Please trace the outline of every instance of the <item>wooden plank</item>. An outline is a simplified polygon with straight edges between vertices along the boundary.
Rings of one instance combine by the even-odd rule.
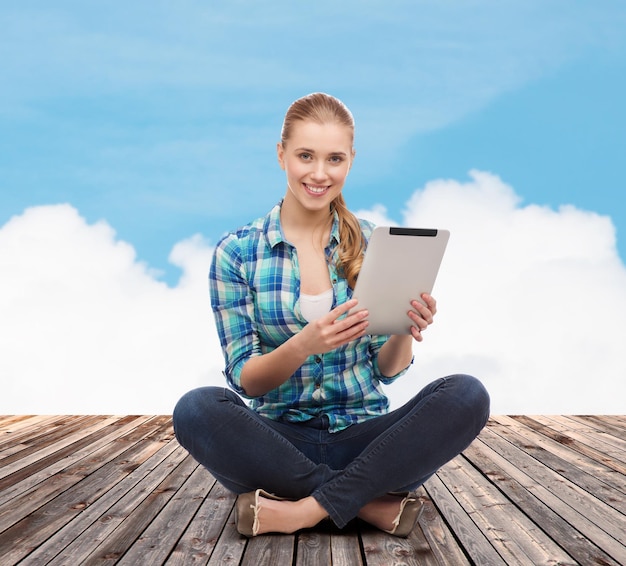
[[[7,443],[11,443],[16,436],[26,429],[33,430],[42,426],[42,424],[51,422],[60,419],[64,419],[68,416],[56,415],[8,415],[6,416],[0,416],[0,447]]]
[[[610,513],[619,522],[617,515],[626,513],[626,500],[614,492],[616,491],[602,481],[598,479],[591,473],[571,464],[565,454],[565,447],[537,434],[508,417],[497,416],[498,424],[494,424],[490,429],[516,444],[521,446],[524,451],[546,466],[556,471],[565,478],[588,493],[591,493],[619,513]]]
[[[197,468],[198,464],[189,456],[185,456],[181,462],[169,461],[167,465],[163,464],[156,469],[160,472],[164,470],[167,475],[154,489],[147,492],[131,492],[135,503],[138,498],[142,498],[141,502],[133,508],[131,512],[120,517],[121,521],[117,527],[85,558],[84,565],[94,565],[117,564],[144,531],[178,490],[188,476]],[[182,450],[177,449],[173,454],[180,455]]]
[[[77,450],[89,445],[93,439],[92,434],[96,434],[106,427],[115,422],[115,418],[105,419],[96,417],[88,419],[80,419],[75,422],[62,425],[60,429],[39,436],[23,450],[12,454],[3,460],[0,472],[0,490],[8,484],[12,484],[42,469]],[[23,470],[28,467],[28,471]]]
[[[323,520],[315,528],[302,531],[297,534],[297,542],[294,566],[307,566],[313,563],[337,566],[360,566],[364,564],[360,544],[358,526],[358,521],[354,520],[350,522],[342,529],[337,528],[331,520]]]
[[[615,459],[621,466],[620,473],[626,463],[626,441],[620,439],[610,434],[603,430],[599,430],[596,425],[582,421],[574,420],[572,416],[568,416],[550,415],[533,417],[533,419],[544,424],[550,428],[560,432],[570,437],[578,439],[582,443],[592,447],[598,448],[604,452],[606,457],[604,461],[608,464],[611,460]]]
[[[439,470],[437,474],[471,516],[475,523],[488,539],[507,564],[514,564],[534,566],[542,564],[571,563],[572,558],[568,555],[477,471],[471,465],[467,465],[462,457],[458,457]]]
[[[208,496],[202,504],[198,512],[190,523],[165,563],[168,566],[206,565],[210,558],[224,528],[229,515],[233,508],[235,496],[220,484],[214,481]]]
[[[477,527],[467,511],[463,508],[461,504],[452,494],[446,485],[436,473],[428,479],[424,486],[426,491],[447,523],[460,541],[466,553],[473,563],[492,566],[505,565],[505,561],[491,544],[487,535]]]
[[[493,416],[475,444],[429,479],[418,493],[425,506],[418,528],[406,539],[394,538],[357,520],[341,531],[328,523],[294,535],[267,535],[248,540],[236,532],[232,514],[235,497],[195,463],[173,438],[171,417],[59,416],[0,416],[0,563],[7,566],[20,562],[21,566],[90,564],[213,565],[269,564],[355,566],[410,564],[438,565],[579,563],[626,564],[625,476],[626,460],[626,417],[622,415]]]
[[[437,561],[430,549],[428,542],[424,538],[419,528],[406,539],[391,536],[377,529],[368,526],[362,529],[361,536],[367,566],[412,566],[423,565],[430,566],[437,565]]]
[[[625,430],[626,430],[626,414],[606,414],[604,415],[599,415],[602,419],[615,424],[615,426],[618,426]]]
[[[580,421],[592,423],[594,425],[603,433],[607,433],[626,443],[626,427],[615,421],[613,421],[608,417],[604,417],[600,415],[577,415],[572,417]]]
[[[585,448],[566,435],[551,432],[547,427],[532,419],[517,416],[514,420],[525,426],[519,429],[519,434],[540,446],[549,452],[611,487],[612,489],[622,493],[626,493],[626,488],[623,474],[602,462],[603,456],[598,450]]]
[[[271,535],[262,535],[249,539],[245,549],[244,554],[240,563],[241,566],[273,566],[285,564],[292,564],[295,546],[296,535]]]
[[[129,434],[122,440],[115,443],[111,447],[103,447],[89,456],[89,462],[78,461],[61,471],[27,490],[10,502],[0,507],[0,531],[4,530],[38,508],[43,506],[68,489],[82,481],[95,469],[106,466],[108,460],[124,451],[144,438],[146,434],[154,432],[162,427],[157,419],[145,428],[141,427],[136,434]],[[72,444],[57,452],[58,457],[63,458],[72,451]],[[18,479],[29,472],[32,468],[26,467],[14,476]],[[80,500],[72,502],[77,510],[84,504]],[[93,486],[94,493],[99,493],[104,486]],[[36,470],[40,470],[40,461],[31,466]],[[93,494],[87,493],[85,497],[88,502]],[[79,447],[84,446],[84,442],[76,442]],[[91,461],[93,466],[88,465]],[[90,483],[85,484],[91,487]]]
[[[492,480],[497,487],[561,547],[580,564],[599,564],[619,566],[619,563],[614,560],[579,531],[574,525],[580,523],[580,518],[572,510],[567,508],[545,488],[537,488],[533,481],[520,470],[519,463],[513,464],[501,456],[481,441],[473,443],[463,454],[488,477]],[[602,537],[608,545],[614,556],[620,554],[623,549],[611,538],[601,533]],[[531,489],[526,488],[530,485]]]
[[[135,566],[140,563],[149,564],[161,564],[165,562],[215,482],[214,478],[203,468],[196,463],[196,468],[168,502],[142,533],[117,564],[121,566]]]
[[[345,527],[342,531],[331,534],[331,554],[332,560],[331,564],[334,566],[362,566],[365,565],[361,551],[361,547],[357,533],[354,527],[354,522]],[[306,566],[303,562],[301,566]]]
[[[327,532],[312,530],[307,530],[298,534],[297,541],[296,555],[297,559],[295,566],[327,566],[333,563],[331,545],[331,535]]]
[[[217,543],[208,562],[208,566],[239,565],[247,545],[247,540],[239,534],[236,530],[234,519],[234,508],[231,512]]]
[[[564,417],[554,416],[534,416],[526,425],[534,428],[533,422],[539,423],[543,428],[537,430],[543,434],[563,443],[597,461],[607,467],[623,475],[626,475],[626,453],[600,439],[593,429],[581,427],[574,430],[569,425],[570,421]]]
[[[81,482],[73,489],[68,489],[34,511],[27,514],[20,508],[15,509],[15,516],[25,516],[0,534],[0,548],[7,546],[11,550],[3,556],[6,560],[22,558],[34,550],[63,526],[81,513],[114,485],[123,477],[131,473],[142,459],[157,451],[163,445],[159,440],[138,442],[142,439],[133,438],[121,443],[123,449],[118,457],[110,461],[102,460],[96,464],[97,470],[91,474],[85,473]],[[60,473],[51,479],[62,477]],[[130,448],[124,450],[130,442]]]
[[[621,435],[613,434],[606,430],[601,428],[601,425],[580,417],[571,415],[566,417],[569,422],[574,422],[579,423],[579,426],[586,427],[585,430],[590,430],[593,437],[613,446],[622,452],[622,456],[626,456],[626,439]],[[625,459],[619,458],[623,461]]]
[[[36,423],[30,429],[23,431],[22,436],[27,435],[27,444],[30,446],[44,447],[61,439],[84,424],[88,425],[100,421],[102,417],[94,415],[61,415],[57,416],[51,416]]]
[[[29,416],[23,416],[1,417],[0,428],[0,454],[8,447],[19,443],[25,439],[29,440],[35,436],[35,430],[62,417],[55,415],[31,415]]]
[[[27,460],[25,457],[38,452],[49,455],[50,451],[44,452],[45,449],[59,440],[63,442],[64,437],[79,429],[82,423],[97,422],[98,418],[64,416],[55,418],[44,426],[41,422],[32,429],[24,430],[21,434],[13,438],[23,447],[18,451],[13,451],[2,458],[2,469],[0,469],[0,478],[7,476],[14,471],[12,463],[26,461],[30,463],[33,459]]]
[[[2,428],[9,428],[15,423],[20,423],[29,419],[45,418],[41,415],[0,415],[0,436],[3,431]]]
[[[29,447],[37,433],[36,431],[50,426],[61,417],[57,416],[35,416],[23,421],[8,423],[6,427],[0,427],[0,459],[0,469],[9,461],[6,458]]]
[[[64,525],[28,556],[22,564],[36,566],[43,564],[79,564],[92,551],[95,544],[106,536],[107,529],[113,530],[113,524],[131,493],[136,494],[142,491],[145,495],[159,483],[158,477],[152,485],[144,480],[155,470],[177,450],[179,461],[186,455],[175,441],[171,441],[160,449],[161,442],[143,443],[136,445],[135,463],[144,461],[119,481],[114,471],[106,471],[110,486],[103,495],[94,501]],[[128,450],[121,455],[124,460],[132,454]],[[141,486],[134,490],[143,481]]]
[[[483,430],[479,439],[495,452],[494,461],[505,461],[511,464],[507,471],[511,478],[516,481],[576,529],[584,536],[611,556],[619,555],[623,550],[623,545],[605,529],[604,504],[591,495],[584,492],[563,478],[558,473],[542,465],[530,456],[520,447],[512,444],[490,430]],[[619,530],[610,524],[608,528],[619,534]],[[497,456],[501,456],[503,460],[498,460]]]
[[[471,564],[448,525],[442,520],[441,516],[431,500],[427,497],[425,489],[422,487],[417,491],[424,506],[419,525],[430,548],[430,550],[436,559],[438,564],[448,564],[456,566],[463,566]]]
[[[127,434],[141,424],[147,421],[149,417],[136,417],[126,423],[126,419],[119,419],[114,425],[101,430],[102,435],[98,434],[91,437],[91,442],[82,448],[78,448],[67,456],[53,462],[45,468],[35,471],[30,467],[25,470],[27,475],[19,481],[14,475],[11,479],[14,483],[5,482],[6,487],[0,491],[0,506],[14,499],[18,496],[30,490],[35,486],[47,480],[54,475],[67,469],[71,465],[97,453],[101,449],[118,438]]]

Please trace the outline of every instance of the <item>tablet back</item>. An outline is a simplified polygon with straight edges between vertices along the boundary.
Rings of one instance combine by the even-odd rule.
[[[406,313],[411,309],[410,300],[419,299],[422,293],[431,293],[449,237],[449,230],[393,227],[380,226],[375,229],[370,239],[353,295],[359,302],[355,310],[369,309],[369,321],[368,334],[410,334],[411,321]]]

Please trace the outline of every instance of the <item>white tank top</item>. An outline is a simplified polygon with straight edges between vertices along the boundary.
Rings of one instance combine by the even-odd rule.
[[[331,288],[320,294],[314,295],[300,294],[300,307],[303,317],[309,322],[313,321],[330,312],[333,300],[333,289]]]

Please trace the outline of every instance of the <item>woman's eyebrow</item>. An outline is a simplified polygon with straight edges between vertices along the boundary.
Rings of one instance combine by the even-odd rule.
[[[295,152],[304,152],[314,154],[317,152],[315,150],[304,147],[299,147],[301,148],[296,148]],[[329,155],[346,156],[348,155],[345,152],[341,151],[333,151],[329,153]]]

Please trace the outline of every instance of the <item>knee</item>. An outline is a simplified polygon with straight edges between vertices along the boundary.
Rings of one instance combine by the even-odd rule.
[[[210,418],[215,414],[215,409],[216,403],[226,399],[231,392],[225,388],[212,386],[208,386],[191,390],[183,395],[174,407],[172,419],[175,434],[180,443],[184,445],[184,440],[186,433],[198,426],[202,426],[204,421]]]
[[[471,400],[482,409],[489,410],[490,404],[490,397],[488,392],[482,382],[476,378],[470,375],[459,376],[463,379],[466,392],[467,398]]]
[[[490,397],[487,390],[480,380],[470,375],[460,374],[446,378],[453,381],[458,390],[458,399],[468,412],[468,416],[476,426],[479,431],[486,425],[490,412]]]

